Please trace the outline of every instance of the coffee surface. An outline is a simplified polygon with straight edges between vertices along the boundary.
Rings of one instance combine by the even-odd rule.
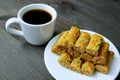
[[[36,9],[28,11],[22,16],[24,17],[22,17],[24,21],[30,24],[39,25],[39,24],[43,24],[49,22],[52,18],[51,14],[44,10]]]

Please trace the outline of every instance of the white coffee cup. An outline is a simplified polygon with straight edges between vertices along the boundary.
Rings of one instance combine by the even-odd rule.
[[[41,45],[46,43],[52,36],[54,32],[55,22],[57,17],[57,13],[55,9],[52,7],[46,4],[32,4],[25,6],[19,10],[18,15],[17,13],[17,17],[11,18],[7,20],[5,25],[6,31],[12,34],[19,35],[19,36],[23,36],[27,42],[33,45]],[[41,24],[31,24],[24,21],[23,18],[22,18],[25,13],[31,10],[35,10],[33,9],[38,9],[43,10],[47,12],[51,15],[52,18],[49,22]],[[15,23],[20,24],[21,30],[18,30],[11,27],[12,26],[10,25]]]

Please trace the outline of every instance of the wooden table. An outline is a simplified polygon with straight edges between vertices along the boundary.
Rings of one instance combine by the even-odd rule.
[[[10,34],[6,32],[5,28],[4,28],[6,20],[10,18],[10,17],[14,17],[16,16],[19,9],[24,6],[28,4],[35,3],[44,3],[48,4],[52,6],[57,10],[58,16],[55,29],[55,33],[53,37],[59,33],[65,30],[68,30],[73,25],[77,26],[82,29],[91,30],[99,33],[105,36],[109,39],[115,44],[119,51],[120,51],[120,36],[119,38],[120,30],[120,0],[0,0],[0,80],[55,80],[50,74],[47,69],[44,62],[44,51],[47,44],[40,46],[33,46],[29,44],[22,38],[17,36],[11,35]],[[116,79],[116,80],[120,80],[120,74]],[[17,26],[19,25],[14,25]]]

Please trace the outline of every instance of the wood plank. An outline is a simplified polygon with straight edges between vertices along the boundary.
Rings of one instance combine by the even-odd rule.
[[[35,47],[31,45],[27,45],[27,43],[23,44],[25,43],[22,44],[15,39],[0,28],[0,42],[1,40],[0,46],[3,46],[1,47],[0,48],[0,52],[1,50],[0,56],[1,54],[0,59],[0,69],[2,76],[6,76],[7,79],[14,80],[22,80],[24,79],[33,80],[41,78],[43,79],[47,79],[51,78],[51,80],[54,79],[49,74],[45,66],[44,61],[44,52],[43,54],[45,46],[37,47]],[[41,73],[43,74],[40,74]]]

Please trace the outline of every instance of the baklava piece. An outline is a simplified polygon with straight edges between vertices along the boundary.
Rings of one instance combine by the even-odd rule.
[[[95,65],[95,69],[100,72],[106,74],[108,74],[111,62],[113,58],[114,54],[112,51],[109,51],[107,61],[107,63],[103,65]]]
[[[89,42],[89,43],[86,48],[86,52],[90,55],[94,56],[98,56],[99,49],[103,40],[103,39],[100,35],[96,34],[93,34]]]
[[[78,58],[74,58],[71,63],[71,69],[77,72],[80,72],[80,70],[82,63],[82,59],[81,61],[80,57],[76,57]]]
[[[74,26],[73,25],[69,31],[68,35],[67,36],[67,52],[71,54],[73,57],[74,53],[73,55],[74,52],[73,47],[74,49],[74,45],[80,34],[80,29]]]
[[[68,43],[68,47],[74,46],[75,43],[80,34],[80,29],[74,26],[72,26],[69,32],[67,37]]]
[[[75,45],[74,49],[76,52],[83,53],[86,51],[86,46],[88,45],[90,38],[90,34],[86,32],[82,32],[80,36],[76,42]]]
[[[81,74],[84,74],[88,76],[94,75],[93,74],[95,70],[94,64],[91,62],[85,61],[87,62],[83,63],[81,70],[80,69]]]
[[[109,46],[108,42],[105,42],[103,41],[100,48],[99,53],[99,55],[98,56],[93,58],[93,62],[96,64],[106,64],[107,60],[107,57]]]
[[[54,42],[54,46],[53,44],[51,51],[56,54],[58,55],[62,55],[60,54],[66,52],[67,48],[67,44],[66,37],[67,36],[69,32],[67,31],[63,31],[65,32],[62,32],[60,36],[56,42],[55,44]]]
[[[67,68],[71,68],[70,67],[72,61],[72,57],[67,53],[62,53],[58,60],[58,63],[61,63],[59,64]]]

